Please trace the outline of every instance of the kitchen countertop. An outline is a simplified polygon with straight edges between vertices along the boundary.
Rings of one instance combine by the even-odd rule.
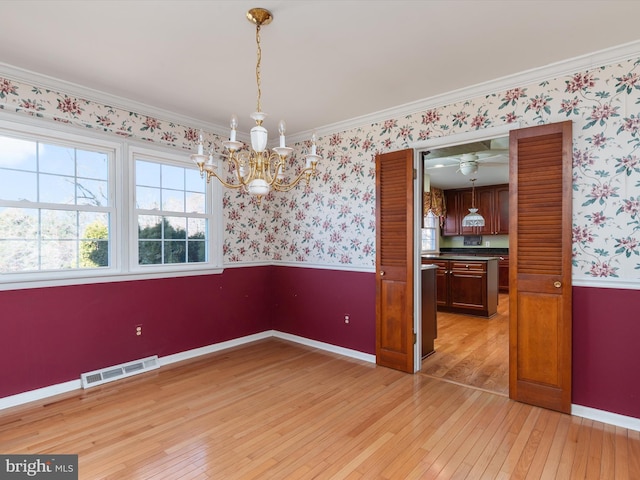
[[[509,255],[509,248],[491,248],[487,247],[479,248],[472,248],[450,247],[443,247],[439,250],[441,254],[446,255],[452,254],[459,255],[471,254],[485,256],[494,256]]]
[[[422,264],[421,266],[421,270],[437,269],[438,267],[437,265],[431,264]]]
[[[500,258],[496,256],[478,256],[474,255],[454,254],[441,254],[439,255],[422,255],[423,262],[426,260],[451,260],[474,261],[482,261],[499,260]]]

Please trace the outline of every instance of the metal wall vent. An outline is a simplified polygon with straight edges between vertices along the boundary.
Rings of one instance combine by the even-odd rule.
[[[159,368],[159,364],[158,355],[150,357],[98,370],[81,374],[82,388],[86,388],[98,385],[118,379],[127,377],[147,371]]]

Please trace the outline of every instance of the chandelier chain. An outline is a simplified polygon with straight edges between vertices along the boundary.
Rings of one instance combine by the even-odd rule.
[[[476,179],[474,177],[472,180],[471,178],[472,186],[472,208],[475,208],[475,183]]]
[[[259,23],[256,27],[256,32],[257,54],[256,72],[257,94],[257,112],[261,112],[261,73],[260,69],[261,61],[261,56],[260,33],[260,27]]]

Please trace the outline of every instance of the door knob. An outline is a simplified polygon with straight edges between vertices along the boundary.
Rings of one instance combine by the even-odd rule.
[[[561,283],[560,281],[555,281],[553,285],[554,285],[555,288],[560,288],[562,284]]]
[[[385,272],[384,271],[380,271],[380,276],[384,276],[385,274]]]

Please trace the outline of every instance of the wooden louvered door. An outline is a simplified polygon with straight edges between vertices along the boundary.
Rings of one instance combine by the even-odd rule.
[[[510,282],[510,397],[518,401],[568,413],[571,407],[571,340],[572,336],[571,301],[571,266],[572,126],[571,121],[516,130],[510,133]]]
[[[414,215],[413,210],[413,150],[409,149],[376,156],[376,362],[380,365],[412,373],[414,361],[413,302],[414,249],[413,242]]]

